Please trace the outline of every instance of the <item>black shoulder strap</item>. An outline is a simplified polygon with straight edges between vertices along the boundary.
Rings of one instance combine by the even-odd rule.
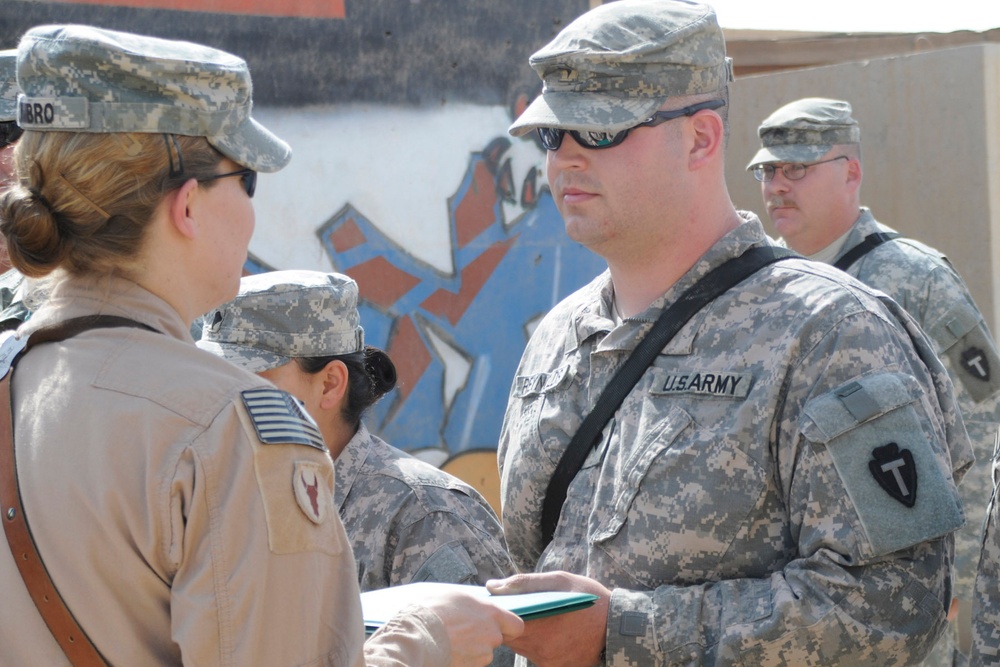
[[[679,297],[677,301],[664,311],[611,380],[600,396],[594,408],[583,421],[560,460],[547,488],[542,510],[542,526],[543,547],[550,542],[554,534],[569,485],[579,471],[605,426],[657,355],[692,317],[710,302],[763,267],[785,258],[797,256],[793,251],[773,246],[762,246],[752,248],[712,270]]]
[[[900,233],[878,232],[874,232],[866,237],[863,241],[849,251],[834,263],[834,267],[842,271],[846,271],[858,260],[876,247],[886,242],[900,237]]]

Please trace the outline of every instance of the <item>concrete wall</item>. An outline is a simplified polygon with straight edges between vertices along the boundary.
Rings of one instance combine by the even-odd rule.
[[[78,23],[205,44],[240,55],[248,61],[253,77],[255,103],[286,108],[325,103],[373,103],[433,106],[455,102],[508,105],[521,92],[533,93],[539,82],[527,63],[528,55],[555,35],[565,24],[591,7],[588,0],[333,0],[329,5],[343,7],[342,18],[316,18],[307,7],[327,4],[273,0],[0,0],[0,48],[14,48],[20,35],[31,26],[46,23]],[[267,5],[269,16],[253,15],[254,7]],[[195,6],[216,8],[217,12],[185,11]],[[221,14],[222,6],[232,10]]]
[[[451,452],[496,447],[508,391],[524,345],[537,320],[560,299],[604,269],[603,261],[567,239],[544,180],[544,154],[534,140],[513,140],[505,134],[512,117],[506,106],[450,105],[432,110],[375,105],[338,105],[297,109],[261,108],[257,117],[293,145],[294,157],[288,168],[260,178],[256,203],[258,226],[249,248],[262,267],[337,270],[355,277],[360,285],[362,322],[369,342],[389,351],[400,372],[400,387],[374,408],[369,425],[389,441],[409,449],[439,447]]]
[[[756,128],[778,106],[802,97],[817,96],[850,100],[861,127],[864,175],[862,201],[879,220],[946,253],[962,275],[995,334],[1000,330],[1000,281],[995,266],[1000,253],[1000,85],[1000,45],[986,44],[845,64],[738,78],[733,87],[727,178],[735,205],[758,213],[774,234],[763,208],[759,185],[744,168],[759,147]]]
[[[261,175],[255,200],[257,223],[246,271],[300,268],[343,272],[357,278],[361,293],[360,309],[367,342],[387,350],[398,367],[400,384],[365,417],[370,428],[394,444],[439,462],[456,453],[496,447],[508,393],[522,350],[537,320],[559,300],[603,270],[604,261],[567,239],[545,182],[543,152],[534,136],[513,140],[505,130],[541,84],[527,65],[528,56],[591,4],[586,0],[484,2],[465,0],[346,0],[344,19],[272,18],[177,11],[162,7],[187,0],[156,0],[157,9],[0,0],[0,43],[14,43],[22,30],[41,22],[76,22],[209,44],[246,57],[254,79],[255,116],[293,146],[293,162],[279,173]]]
[[[242,55],[249,61],[255,82],[256,116],[293,146],[293,163],[280,173],[261,176],[256,200],[257,224],[247,271],[299,268],[342,271],[358,278],[362,294],[362,319],[369,343],[388,349],[400,370],[400,386],[369,415],[368,425],[398,447],[437,451],[437,461],[459,452],[496,446],[508,391],[521,351],[535,323],[554,303],[604,269],[603,261],[568,240],[545,184],[544,153],[533,138],[511,139],[505,128],[539,88],[526,57],[593,2],[589,0],[433,0],[345,0],[343,18],[269,17],[180,11],[190,0],[114,0],[131,6],[0,0],[0,44],[13,46],[24,29],[42,22],[77,22],[209,44]],[[1000,45],[986,45],[738,79],[733,88],[728,175],[735,204],[763,214],[758,185],[743,168],[756,149],[756,125],[775,108],[800,96],[819,95],[849,98],[862,125],[865,155],[864,200],[881,220],[946,252],[962,273],[995,331],[1000,289],[992,258],[1000,256],[1000,235],[993,233],[1000,210]]]

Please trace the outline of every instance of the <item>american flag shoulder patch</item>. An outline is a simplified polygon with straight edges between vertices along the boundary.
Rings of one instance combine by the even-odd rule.
[[[308,415],[300,403],[293,397],[285,392],[270,388],[260,388],[242,391],[241,395],[260,441],[265,444],[302,444],[326,451],[322,435],[312,419]]]

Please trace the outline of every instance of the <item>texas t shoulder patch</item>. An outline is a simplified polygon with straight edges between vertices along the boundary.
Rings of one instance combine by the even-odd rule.
[[[961,362],[962,366],[965,370],[976,378],[986,382],[990,382],[990,367],[988,357],[983,350],[976,347],[969,347],[961,352]]]
[[[871,473],[880,487],[888,493],[891,497],[908,507],[913,507],[916,501],[916,497],[918,476],[912,453],[907,449],[900,449],[896,443],[892,442],[872,450],[873,459],[868,462]]]
[[[293,397],[285,392],[269,387],[242,391],[241,395],[259,439],[263,444],[283,444],[292,443],[310,446],[325,451],[326,447],[321,434],[315,423],[307,414],[299,402]]]

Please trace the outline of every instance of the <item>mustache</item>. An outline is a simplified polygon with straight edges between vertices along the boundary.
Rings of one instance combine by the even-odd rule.
[[[588,192],[593,192],[597,190],[597,184],[591,179],[584,175],[578,174],[570,174],[563,172],[558,175],[552,180],[551,189],[560,192],[570,188],[582,190]]]
[[[775,208],[795,206],[795,201],[789,198],[775,195],[767,198],[765,202],[766,207],[769,211]]]

